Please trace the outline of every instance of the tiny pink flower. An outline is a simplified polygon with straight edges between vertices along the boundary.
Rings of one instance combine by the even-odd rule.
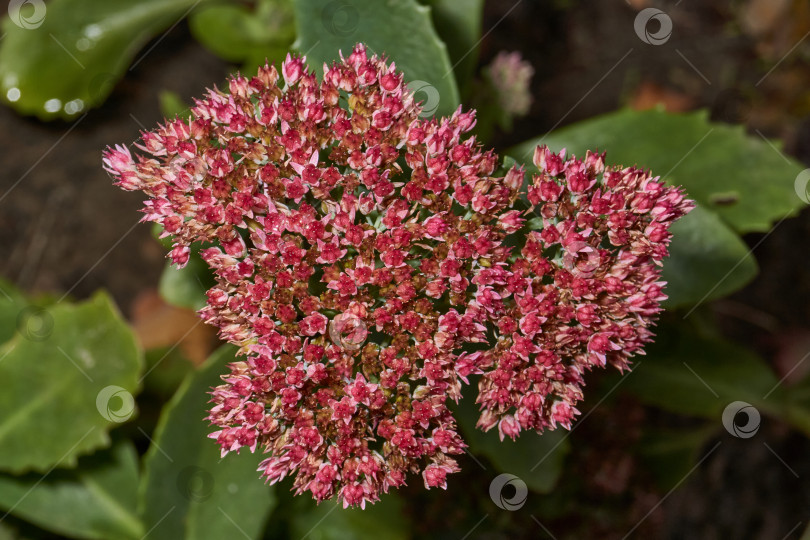
[[[504,111],[511,115],[522,116],[528,113],[532,99],[529,87],[534,70],[530,64],[524,60],[518,51],[510,52],[500,51],[487,68],[487,74],[496,91],[499,104]]]

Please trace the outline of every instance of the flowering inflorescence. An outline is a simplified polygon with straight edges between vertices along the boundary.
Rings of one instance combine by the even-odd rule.
[[[201,315],[243,354],[213,393],[210,420],[223,453],[261,447],[268,455],[259,470],[272,483],[294,473],[295,492],[310,491],[318,501],[337,496],[347,505],[364,505],[421,470],[426,487],[446,487],[446,475],[459,469],[452,456],[465,450],[447,399],[458,400],[470,375],[479,375],[480,427],[514,438],[522,431],[571,426],[586,370],[609,363],[622,369],[651,337],[650,327],[664,297],[658,267],[667,252],[668,226],[692,207],[679,191],[636,169],[605,168],[603,155],[589,153],[583,161],[538,147],[533,158],[538,171],[524,188],[524,171],[516,167],[497,175],[498,157],[466,135],[475,124],[473,112],[458,110],[449,118],[425,120],[395,66],[357,46],[348,57],[325,68],[321,83],[299,57],[287,57],[280,74],[266,65],[251,80],[237,75],[229,81],[229,92],[214,90],[196,103],[188,122],[177,119],[141,136],[144,155],[133,158],[125,146],[106,150],[104,163],[121,188],[146,192],[145,220],[159,223],[175,243],[170,257],[180,267],[187,262],[192,242],[203,242],[202,256],[217,276]]]
[[[523,116],[528,113],[532,102],[532,96],[530,90],[531,79],[534,74],[534,69],[522,56],[518,51],[508,52],[501,50],[486,68],[486,74],[495,90],[498,102],[502,111],[511,116]]]

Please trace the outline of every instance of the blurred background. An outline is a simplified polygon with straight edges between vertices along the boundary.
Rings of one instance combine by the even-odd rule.
[[[6,104],[0,108],[0,275],[26,295],[84,300],[101,288],[108,292],[150,356],[168,357],[146,382],[136,425],[120,428],[143,454],[162,407],[187,371],[202,363],[218,345],[213,330],[198,324],[194,310],[167,302],[158,289],[166,265],[165,252],[148,225],[138,225],[140,199],[115,187],[101,167],[101,151],[109,144],[135,142],[141,130],[150,129],[248,61],[247,55],[230,57],[198,38],[200,22],[172,15],[162,31],[139,41],[121,76],[92,77],[90,94],[107,95],[96,108],[80,106],[64,119],[19,110],[3,82]],[[676,407],[658,407],[645,390],[613,392],[616,373],[593,373],[590,378],[582,415],[548,483],[524,496],[525,504],[509,512],[490,496],[491,483],[501,470],[488,452],[460,457],[462,472],[451,478],[447,492],[426,492],[417,478],[400,493],[407,538],[810,538],[810,441],[800,422],[764,410],[752,437],[733,436],[718,414],[679,414]],[[501,51],[518,51],[532,68],[530,109],[523,116],[482,126],[489,144],[502,151],[540,135],[624,108],[686,113],[705,109],[712,124],[741,126],[750,140],[799,170],[810,167],[810,4],[807,0],[592,0],[484,1],[477,54],[463,103],[473,106],[486,98],[486,69]],[[701,305],[692,317],[735,345],[718,358],[711,348],[687,352],[677,363],[702,355],[731,367],[709,377],[696,368],[694,390],[748,402],[745,391],[733,393],[740,375],[734,372],[735,351],[758,356],[776,380],[801,388],[810,367],[810,285],[807,254],[810,214],[807,210],[773,219],[773,227],[742,233],[747,258],[755,259],[760,272],[732,294]],[[640,11],[655,7],[669,18],[671,33],[662,44],[649,43],[634,28]],[[0,537],[49,538],[62,536],[11,511],[0,523]],[[305,533],[311,538],[365,537],[324,520]],[[37,52],[18,48],[0,53],[0,74],[8,74],[20,55]],[[65,55],[47,60],[60,66],[83,61],[65,48]],[[263,528],[266,538],[291,536],[297,529]],[[657,344],[663,351],[678,349],[679,337],[674,333]],[[43,89],[61,73],[43,64]],[[293,37],[284,35],[275,46],[286,52]]]

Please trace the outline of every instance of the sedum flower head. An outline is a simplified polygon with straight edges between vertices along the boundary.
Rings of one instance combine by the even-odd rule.
[[[420,471],[426,487],[446,487],[446,476],[459,470],[452,456],[465,451],[447,400],[458,400],[469,375],[479,375],[480,428],[498,428],[501,437],[572,424],[581,395],[583,373],[593,366],[624,366],[651,336],[650,327],[664,297],[658,266],[666,254],[670,224],[692,207],[678,189],[666,186],[639,169],[605,169],[603,155],[590,154],[582,161],[538,147],[533,160],[539,170],[524,187],[524,172],[517,167],[496,174],[498,158],[467,134],[475,123],[473,112],[458,110],[449,118],[425,120],[396,67],[358,45],[348,57],[325,68],[320,83],[301,58],[287,56],[280,73],[266,65],[251,80],[237,75],[229,81],[229,92],[213,90],[195,104],[189,121],[176,119],[142,135],[141,154],[134,159],[125,147],[107,148],[103,162],[120,187],[146,193],[145,220],[159,223],[175,243],[170,257],[180,267],[187,262],[192,241],[208,246],[200,252],[218,279],[200,315],[243,355],[213,392],[210,420],[223,453],[260,447],[267,455],[259,470],[270,483],[293,474],[296,493],[309,491],[317,501],[338,497],[345,505],[365,505]]]

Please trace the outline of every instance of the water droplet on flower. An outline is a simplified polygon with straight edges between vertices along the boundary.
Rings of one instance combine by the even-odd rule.
[[[59,99],[54,98],[49,100],[45,102],[44,107],[45,111],[50,113],[54,113],[60,110],[62,105]]]
[[[65,112],[70,115],[76,114],[84,109],[84,104],[83,100],[79,99],[74,99],[74,100],[67,102],[64,107]]]
[[[354,351],[360,349],[368,336],[367,326],[361,318],[351,313],[346,313],[338,314],[329,324],[329,335],[333,342],[340,347],[346,350]]]
[[[21,93],[19,89],[20,88],[13,87],[8,90],[6,94],[7,99],[11,102],[15,102],[20,99]]]

